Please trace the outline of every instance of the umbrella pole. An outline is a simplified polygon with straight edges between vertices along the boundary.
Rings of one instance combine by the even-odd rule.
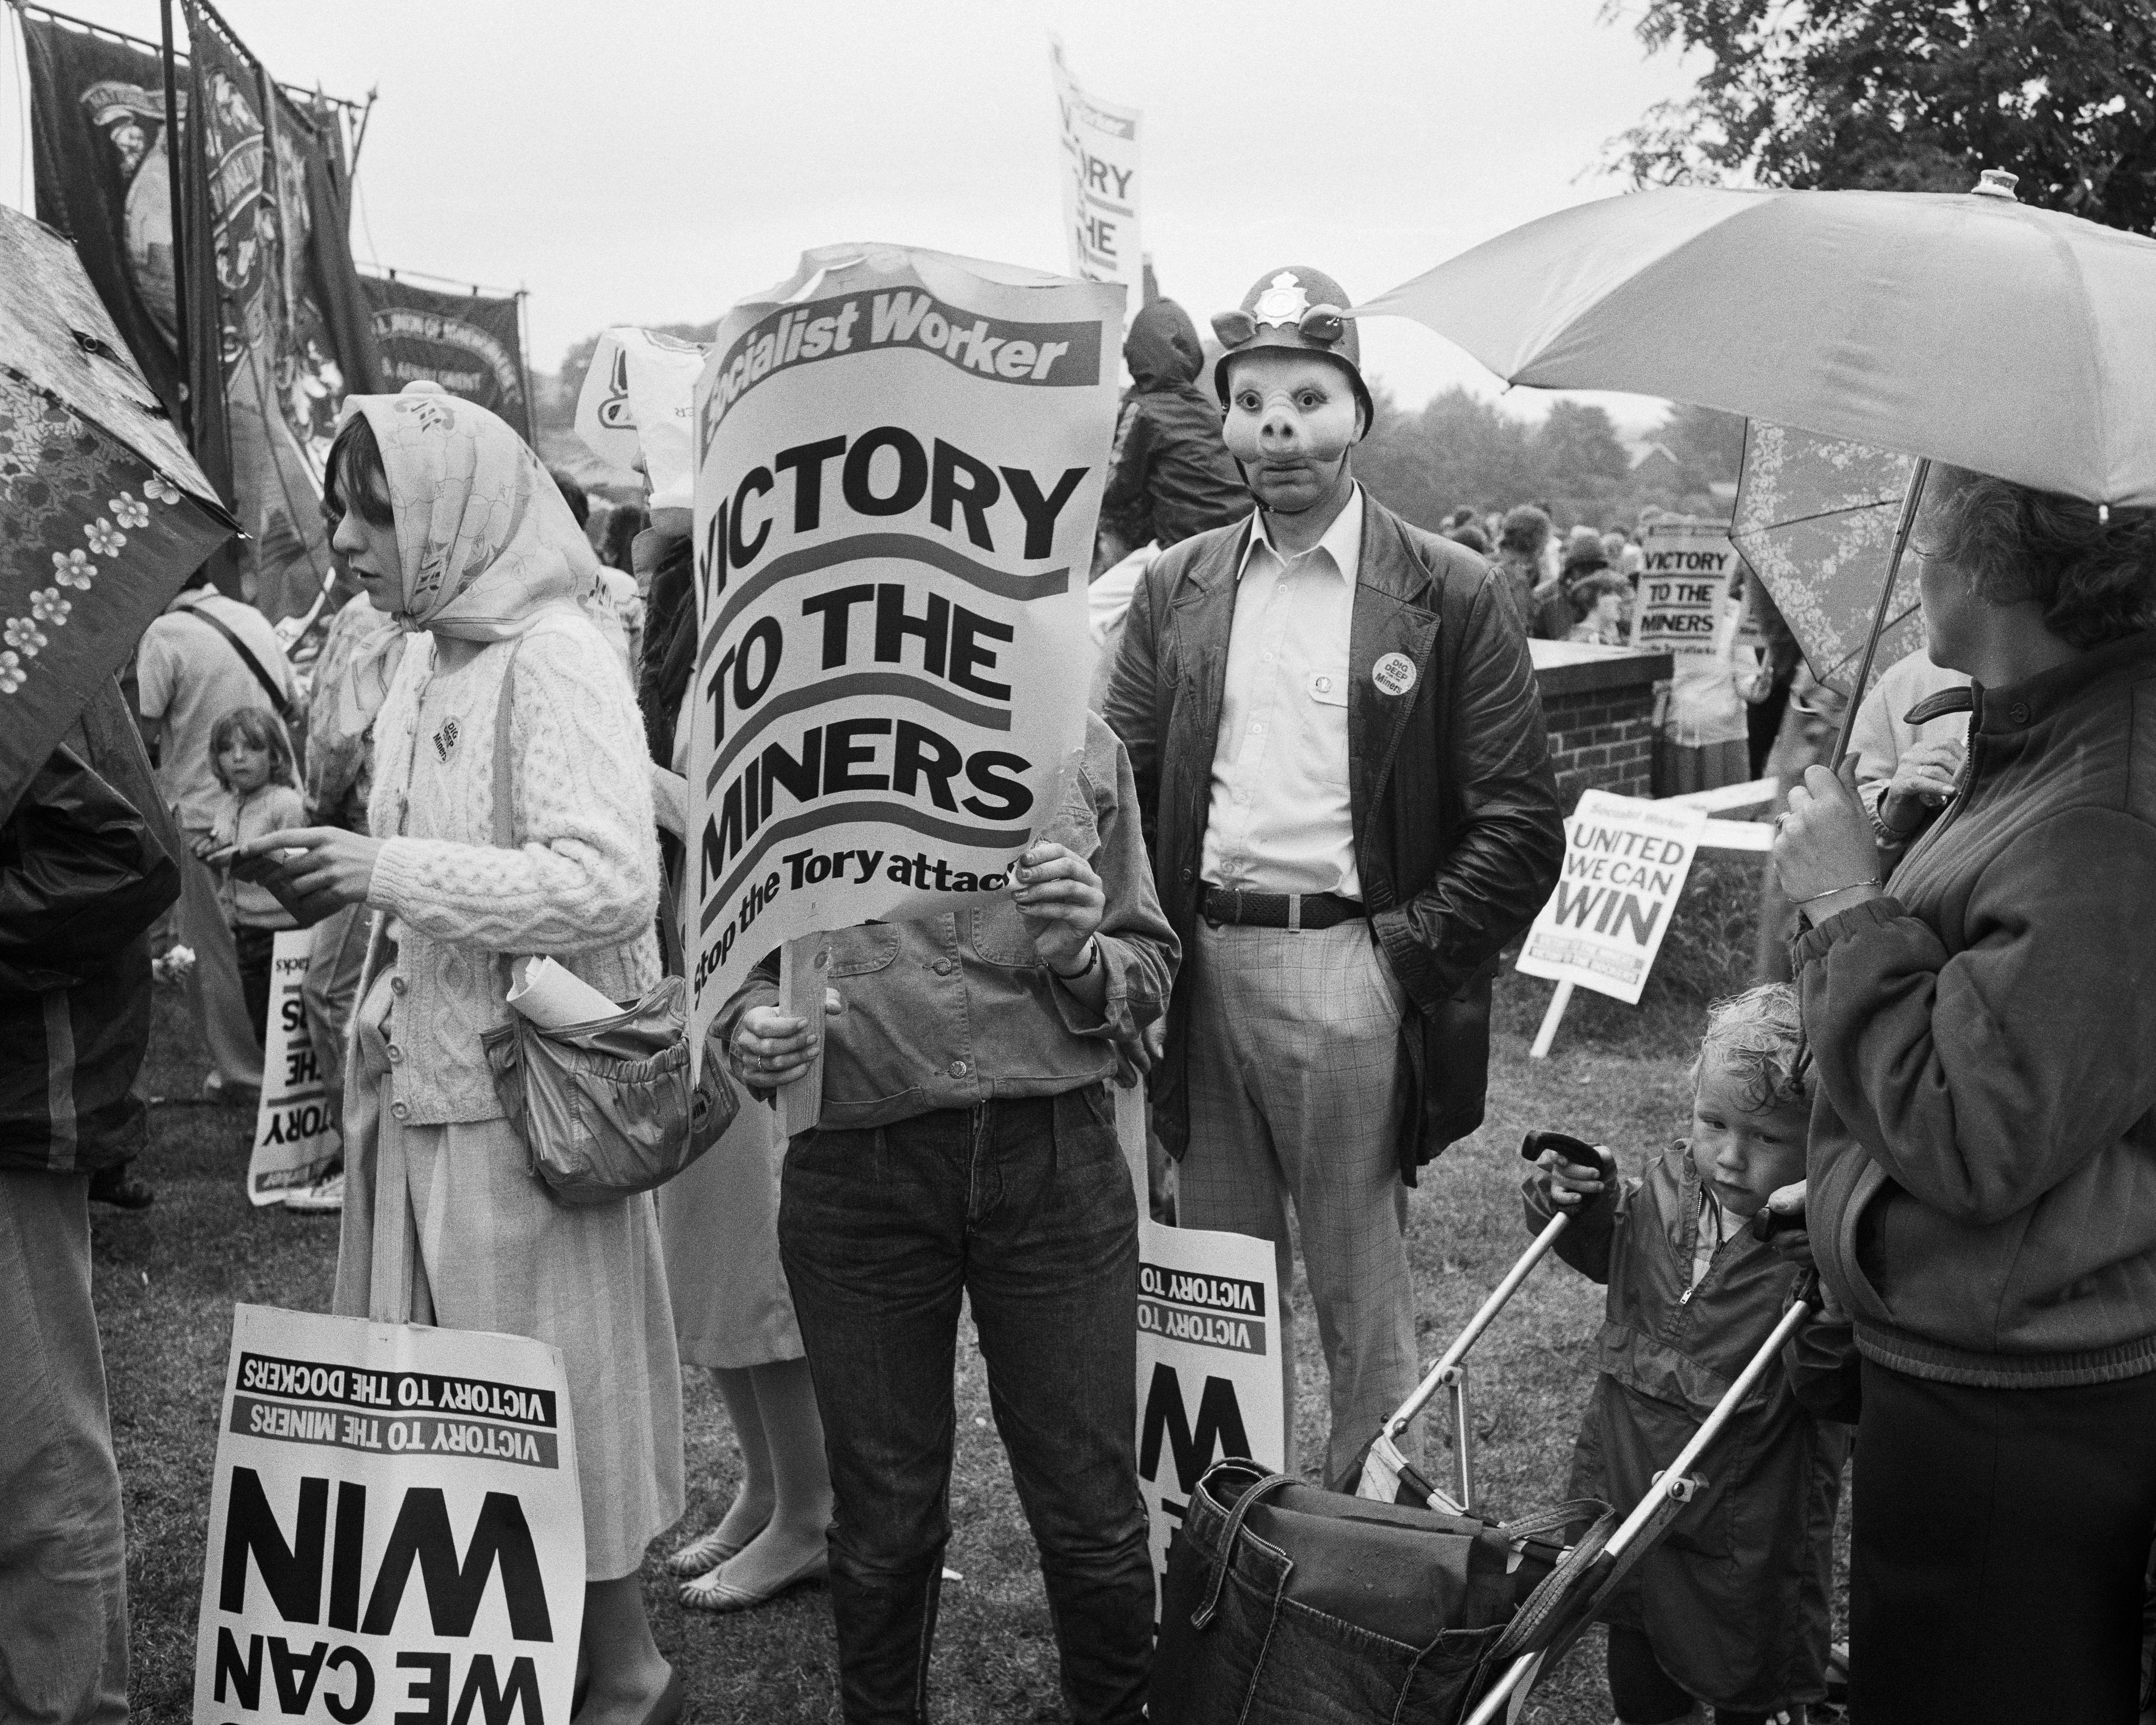
[[[186,261],[179,113],[177,100],[175,44],[172,0],[161,0],[162,62],[165,121],[163,139],[167,161],[175,325],[175,352],[178,377],[179,428],[182,438],[192,444],[192,362]],[[200,116],[194,116],[192,123],[200,124]]]
[[[1922,498],[1931,464],[1928,459],[1919,459],[1913,470],[1905,495],[1886,576],[1850,699],[1838,735],[1830,768],[1838,775],[1848,753],[1855,721],[1865,697],[1879,641],[1886,625],[1900,568]]]

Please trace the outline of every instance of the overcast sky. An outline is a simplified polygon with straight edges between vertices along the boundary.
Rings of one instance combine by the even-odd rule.
[[[1649,59],[1629,27],[1637,1],[1605,10],[1595,0],[219,0],[223,14],[279,79],[357,98],[380,89],[360,163],[352,247],[362,261],[529,290],[534,367],[552,371],[570,342],[607,324],[703,320],[784,275],[805,247],[855,239],[896,240],[1044,268],[1065,268],[1048,36],[1056,32],[1089,94],[1143,110],[1146,239],[1162,288],[1204,323],[1264,271],[1291,261],[1322,267],[1364,299],[1522,221],[1620,189],[1598,169],[1604,143],[1658,101],[1684,94],[1698,68],[1666,54]],[[1365,367],[1411,404],[1455,382],[1492,393],[1501,386],[1474,362],[1415,323],[1383,318],[1364,326]],[[28,203],[21,47],[11,23],[0,50],[0,199]],[[156,0],[74,0],[61,8],[154,39]],[[1620,397],[1608,402],[1630,432],[1656,418],[1653,405]],[[1507,405],[1537,413],[1527,391]]]

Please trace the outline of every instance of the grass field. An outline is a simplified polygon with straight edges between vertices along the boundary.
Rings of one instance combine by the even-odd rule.
[[[249,1119],[230,1109],[171,1101],[153,1111],[153,1150],[140,1168],[158,1191],[157,1206],[140,1216],[95,1211],[96,1288],[129,1523],[135,1704],[146,1722],[187,1719],[215,1423],[235,1301],[324,1310],[335,1266],[336,1222],[249,1208],[241,1190]],[[1549,1061],[1529,1062],[1525,1051],[1549,989],[1509,973],[1501,980],[1486,1126],[1426,1172],[1412,1204],[1409,1239],[1427,1358],[1465,1319],[1524,1245],[1517,1147],[1524,1129],[1555,1126],[1616,1147],[1630,1167],[1676,1135],[1690,1100],[1685,1076],[1699,1016],[1697,1002],[1653,993],[1637,1012],[1581,993]],[[979,1359],[962,1348],[951,1564],[964,1579],[945,1592],[934,1680],[937,1717],[967,1724],[1061,1719],[1049,1620],[1030,1544],[993,1430]],[[1492,1513],[1520,1515],[1561,1498],[1574,1424],[1589,1386],[1578,1365],[1599,1315],[1599,1291],[1553,1261],[1530,1282],[1476,1353],[1472,1384],[1480,1488]],[[662,1649],[684,1671],[694,1717],[707,1722],[836,1720],[832,1636],[825,1595],[806,1589],[749,1616],[711,1618],[681,1609],[654,1560],[645,1589]],[[728,1502],[738,1465],[724,1414],[709,1386],[691,1376],[686,1414],[691,1504],[685,1528],[701,1528]],[[1610,1717],[1596,1635],[1539,1692],[1527,1716],[1547,1725],[1601,1725]],[[149,1077],[153,1095],[192,1096],[203,1067],[178,991],[162,989]],[[1297,1430],[1306,1456],[1323,1452],[1322,1372],[1306,1371]],[[1305,1290],[1296,1288],[1301,1335],[1313,1337]]]

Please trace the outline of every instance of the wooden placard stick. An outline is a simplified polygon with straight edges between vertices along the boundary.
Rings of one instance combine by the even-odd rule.
[[[786,1014],[803,1019],[816,1029],[818,1055],[803,1076],[778,1088],[775,1094],[782,1134],[788,1138],[814,1127],[820,1118],[824,1073],[823,1038],[827,1033],[824,999],[830,973],[831,952],[828,936],[819,932],[783,944],[781,952],[779,1008]]]
[[[1541,1060],[1548,1058],[1560,1023],[1573,996],[1574,983],[1569,978],[1558,981],[1529,1052],[1530,1059]]]

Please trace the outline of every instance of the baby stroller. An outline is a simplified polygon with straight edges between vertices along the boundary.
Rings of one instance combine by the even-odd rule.
[[[1157,1725],[1282,1725],[1313,1720],[1325,1725],[1485,1725],[1519,1717],[1537,1676],[1571,1648],[1613,1592],[1706,1482],[1697,1464],[1809,1314],[1813,1291],[1806,1287],[1645,1498],[1623,1517],[1603,1503],[1576,1500],[1521,1521],[1496,1522],[1476,1512],[1465,1363],[1470,1351],[1569,1224],[1561,1214],[1543,1229],[1370,1445],[1356,1496],[1323,1491],[1235,1457],[1217,1463],[1200,1481],[1169,1554],[1151,1707]],[[1403,1458],[1398,1439],[1441,1389],[1451,1393],[1455,1495],[1433,1485]],[[1522,1146],[1528,1160],[1553,1147],[1582,1163],[1595,1158],[1593,1147],[1561,1133],[1534,1132]]]

